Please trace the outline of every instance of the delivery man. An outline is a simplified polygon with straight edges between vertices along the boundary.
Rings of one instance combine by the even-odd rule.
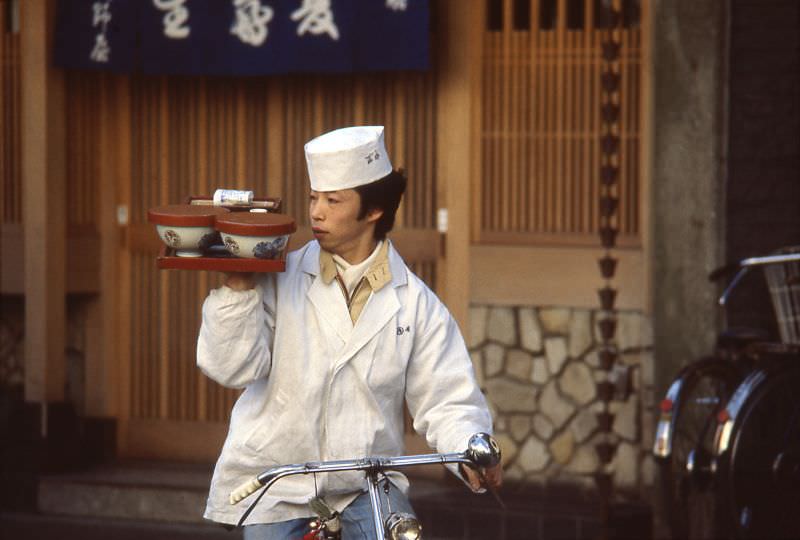
[[[243,509],[228,505],[228,493],[266,468],[281,464],[404,454],[403,406],[406,401],[416,429],[438,453],[465,451],[471,434],[491,431],[491,416],[475,379],[471,361],[455,320],[434,293],[408,268],[385,235],[391,230],[407,179],[393,169],[385,147],[383,126],[341,128],[312,139],[305,147],[310,186],[310,219],[315,239],[288,256],[283,274],[230,274],[221,288],[211,291],[204,304],[197,350],[197,364],[206,375],[223,385],[245,389],[233,408],[228,435],[214,472],[205,518],[235,525]],[[289,539],[302,537],[313,514],[307,502],[317,496],[342,515],[344,539],[368,538],[373,526],[362,472],[286,477],[272,487],[246,521],[245,539]],[[392,509],[411,512],[406,496],[409,481],[400,473],[390,473]],[[493,487],[501,485],[501,465],[479,473],[466,469],[458,471],[476,492],[484,479]]]

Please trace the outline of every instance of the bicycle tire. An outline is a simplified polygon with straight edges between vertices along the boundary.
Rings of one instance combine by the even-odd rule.
[[[718,538],[717,496],[711,485],[711,464],[717,413],[726,403],[741,379],[739,368],[729,360],[715,357],[706,357],[684,368],[676,379],[677,389],[671,396],[673,401],[671,413],[671,440],[669,456],[659,460],[663,503],[673,539],[699,539]]]
[[[783,365],[772,365],[765,368],[759,381],[743,399],[742,405],[736,416],[730,436],[730,451],[725,468],[723,493],[727,495],[728,514],[738,538],[800,538],[800,516],[797,511],[800,498],[800,390],[800,357],[783,358]]]

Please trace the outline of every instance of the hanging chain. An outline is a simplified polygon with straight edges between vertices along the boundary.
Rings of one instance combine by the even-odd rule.
[[[601,121],[600,146],[601,155],[599,212],[600,220],[599,234],[604,253],[598,262],[604,285],[598,292],[602,315],[597,323],[602,342],[598,352],[601,366],[605,374],[605,380],[598,383],[598,394],[602,404],[602,409],[597,416],[602,436],[595,447],[600,463],[598,471],[595,477],[601,501],[601,538],[608,538],[610,507],[613,491],[613,483],[609,468],[616,449],[616,441],[612,432],[613,416],[610,410],[610,403],[615,397],[614,373],[618,351],[616,339],[617,317],[615,305],[617,290],[611,286],[618,262],[612,251],[616,246],[620,221],[618,213],[620,199],[621,145],[621,51],[621,0],[603,0],[596,16],[602,24],[601,67]]]

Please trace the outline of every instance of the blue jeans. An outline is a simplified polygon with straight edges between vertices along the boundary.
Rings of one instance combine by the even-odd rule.
[[[342,540],[375,540],[375,532],[369,494],[364,492],[345,508],[341,515],[342,527]],[[301,540],[304,534],[309,532],[310,517],[275,523],[249,525],[244,527],[244,540]],[[387,513],[390,505],[393,512],[414,513],[406,496],[399,489],[391,488],[389,495],[389,506],[387,506],[386,496],[381,489],[381,501],[384,512]]]

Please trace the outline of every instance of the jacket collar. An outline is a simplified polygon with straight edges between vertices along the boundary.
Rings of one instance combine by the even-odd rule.
[[[386,259],[382,265],[376,263],[369,269],[377,268],[374,274],[379,281],[388,280],[371,295],[355,325],[353,325],[348,309],[338,286],[324,282],[320,260],[320,247],[317,241],[310,242],[303,251],[300,266],[301,270],[315,277],[308,289],[307,296],[319,317],[327,321],[342,341],[342,349],[335,362],[335,370],[340,369],[393,318],[400,308],[400,302],[395,289],[407,284],[407,271],[402,259],[387,239],[386,244]],[[392,286],[385,286],[389,282]]]
[[[364,276],[368,281],[373,291],[377,292],[390,282],[395,288],[406,284],[407,280],[403,262],[390,240],[386,239],[375,261],[366,272]],[[337,272],[335,261],[330,253],[321,249],[318,242],[314,240],[307,245],[300,264],[302,271],[315,276],[319,275],[324,283],[328,285],[335,279]]]

